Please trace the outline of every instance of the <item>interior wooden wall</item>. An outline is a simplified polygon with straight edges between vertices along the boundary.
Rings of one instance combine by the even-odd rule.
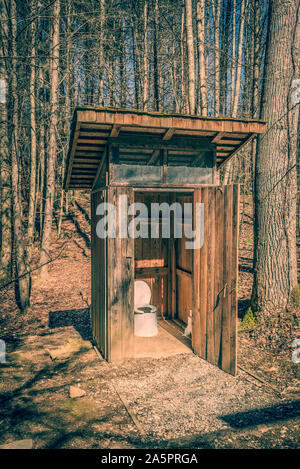
[[[150,220],[148,219],[143,222],[147,224],[149,236],[148,239],[139,238],[134,240],[135,279],[142,279],[148,283],[151,289],[152,294],[151,299],[151,304],[155,305],[158,309],[158,314],[166,316],[168,313],[168,287],[169,263],[168,246],[169,240],[161,238],[155,239],[151,237],[150,224]],[[168,202],[169,198],[168,193],[160,192],[135,192],[135,202],[142,202],[147,206],[149,217],[151,212],[151,203],[157,202],[158,203]],[[162,220],[160,218],[160,230]]]
[[[182,225],[182,238],[175,239],[176,273],[176,295],[177,299],[176,304],[176,311],[178,319],[179,319],[186,324],[188,323],[188,317],[193,307],[193,298],[192,281],[193,263],[192,250],[186,248],[186,243],[187,239],[185,235],[184,224]],[[180,203],[182,207],[182,214],[184,209],[184,203],[193,203],[193,195],[176,195],[176,201]]]

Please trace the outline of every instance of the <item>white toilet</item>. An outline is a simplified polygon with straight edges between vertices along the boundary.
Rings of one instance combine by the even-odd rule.
[[[151,290],[148,284],[144,281],[140,280],[136,280],[134,283],[134,332],[135,336],[140,337],[152,337],[158,334],[157,320],[157,308],[150,304],[151,294]]]

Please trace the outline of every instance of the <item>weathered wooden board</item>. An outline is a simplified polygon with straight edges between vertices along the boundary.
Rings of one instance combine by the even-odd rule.
[[[192,339],[194,351],[201,357],[232,375],[236,374],[237,359],[236,354],[237,290],[238,256],[239,206],[239,186],[235,184],[221,187],[205,187],[194,190],[194,203],[204,203],[204,243],[202,248],[193,250],[193,330]]]
[[[262,121],[247,119],[217,118],[169,114],[149,113],[132,110],[116,109],[108,109],[88,106],[75,109],[71,130],[71,135],[66,170],[65,185],[66,189],[72,186],[73,165],[78,163],[83,158],[100,157],[105,147],[109,142],[116,145],[121,145],[121,157],[119,161],[134,165],[134,159],[138,160],[140,164],[147,163],[152,165],[157,163],[159,151],[165,149],[172,151],[173,164],[184,165],[187,152],[210,150],[216,149],[216,163],[219,168],[228,159],[235,155],[237,151],[257,134],[265,132],[265,125]],[[86,182],[83,177],[82,184],[86,188]],[[79,178],[76,186],[80,186]],[[208,181],[200,181],[205,184]],[[177,155],[178,159],[173,158]],[[180,149],[182,154],[178,153]]]
[[[134,318],[134,256],[134,241],[132,237],[128,237],[121,238],[118,233],[116,238],[107,237],[107,299],[108,321],[108,334],[109,340],[108,361],[115,361],[133,356]],[[119,225],[118,221],[122,215],[128,216],[120,212],[118,203],[121,195],[127,195],[128,205],[133,204],[133,188],[111,187],[107,189],[107,201],[116,207],[116,215],[117,225]]]
[[[98,192],[91,195],[91,249],[92,253],[91,262],[91,279],[92,295],[91,310],[93,337],[99,349],[104,357],[108,359],[108,322],[107,299],[107,278],[106,274],[107,270],[107,240],[98,238],[96,234],[96,225],[97,221],[96,216],[96,207],[101,203],[106,201],[106,191],[102,192]]]

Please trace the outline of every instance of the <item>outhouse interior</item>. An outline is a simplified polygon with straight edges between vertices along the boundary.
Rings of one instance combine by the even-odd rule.
[[[191,346],[196,354],[232,374],[236,374],[236,337],[239,212],[239,184],[220,186],[217,182],[217,170],[256,135],[265,131],[265,125],[258,120],[202,117],[186,115],[153,113],[122,109],[91,107],[77,107],[72,122],[65,181],[65,189],[91,190],[91,259],[92,299],[91,310],[93,334],[96,346],[108,361],[134,357],[134,282],[142,278],[151,288],[151,304],[156,306],[158,317],[184,330],[190,316],[192,320]],[[97,208],[103,201],[115,207],[116,235],[100,238],[97,234],[97,224],[100,218]],[[175,211],[160,211],[150,220],[152,203],[180,206],[185,216],[182,220],[181,236],[176,232]],[[135,226],[148,235],[141,237],[131,236],[134,216],[139,213],[139,223]],[[190,248],[187,226],[193,231],[194,238],[202,241]],[[127,210],[129,206],[137,207],[141,202],[148,210],[144,213]],[[163,235],[163,230],[170,220],[169,235]],[[125,206],[119,203],[121,199],[127,202]]]

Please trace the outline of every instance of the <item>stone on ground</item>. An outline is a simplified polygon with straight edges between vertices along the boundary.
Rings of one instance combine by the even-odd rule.
[[[70,398],[78,398],[82,397],[87,393],[84,390],[78,387],[74,386],[70,386],[69,393]]]

